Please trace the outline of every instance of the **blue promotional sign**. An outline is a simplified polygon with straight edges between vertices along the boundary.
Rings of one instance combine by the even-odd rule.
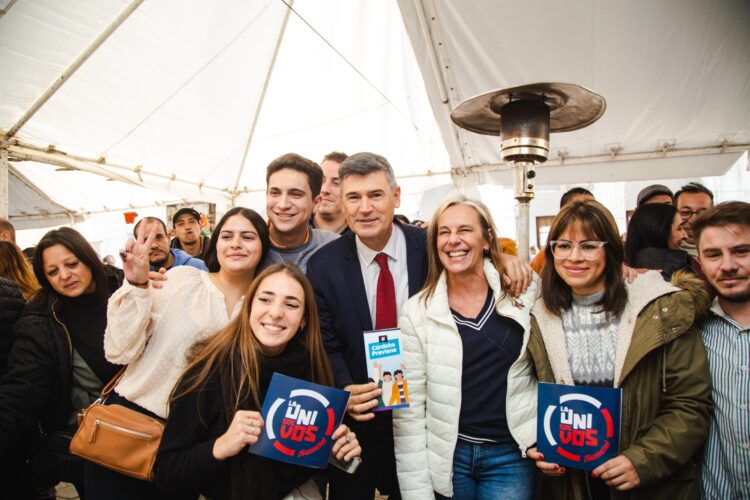
[[[544,461],[567,467],[589,470],[593,470],[603,463],[619,454],[620,419],[621,413],[621,389],[539,383],[538,390],[537,447],[544,456]]]
[[[327,466],[333,443],[332,434],[342,421],[350,395],[349,392],[274,373],[261,411],[265,424],[257,443],[249,447],[249,452],[261,456],[275,460],[315,468],[323,468]]]

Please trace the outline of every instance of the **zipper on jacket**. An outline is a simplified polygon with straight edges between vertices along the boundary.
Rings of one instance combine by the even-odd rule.
[[[590,487],[589,478],[588,473],[587,475],[584,471],[583,475],[586,488],[586,496],[587,500],[593,500],[593,499]]]
[[[57,299],[56,298],[51,307],[52,315],[56,322],[60,324],[64,330],[69,350],[70,361],[71,363],[71,368],[73,365],[73,354],[72,341],[68,330],[65,324],[61,321],[58,318],[55,311],[55,307],[57,303]]]
[[[137,431],[111,423],[102,420],[98,418],[95,421],[95,422],[89,442],[94,442],[96,438],[97,431],[100,426],[112,430],[126,434],[146,440],[151,440],[155,437],[153,435],[146,433]]]

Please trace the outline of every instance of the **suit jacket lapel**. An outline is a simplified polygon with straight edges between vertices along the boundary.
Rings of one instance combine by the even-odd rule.
[[[359,316],[363,331],[372,330],[373,328],[367,296],[359,260],[356,249],[356,245],[353,232],[347,246],[347,251],[344,256],[343,262],[346,280],[349,288],[348,292],[352,295],[356,310]],[[345,314],[345,311],[338,312]]]
[[[424,236],[420,233],[415,233],[401,226],[404,230],[404,234],[406,242],[409,298],[421,290],[423,286],[425,277],[423,268],[425,259],[425,251],[426,241]]]

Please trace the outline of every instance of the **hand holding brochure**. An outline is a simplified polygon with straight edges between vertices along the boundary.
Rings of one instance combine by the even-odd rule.
[[[376,382],[383,392],[378,401],[378,406],[372,410],[376,412],[409,407],[408,383],[401,348],[401,334],[400,329],[364,331],[365,354],[367,363],[368,376],[370,380]]]
[[[265,424],[258,441],[249,448],[248,452],[275,460],[315,468],[323,468],[327,466],[334,442],[332,438],[333,433],[342,421],[350,395],[348,391],[324,386],[276,373],[274,373],[261,411]]]
[[[603,463],[619,454],[619,446],[622,390],[603,387],[574,386],[544,383],[538,385],[537,448],[544,456],[545,461],[563,466],[587,470],[593,470]]]

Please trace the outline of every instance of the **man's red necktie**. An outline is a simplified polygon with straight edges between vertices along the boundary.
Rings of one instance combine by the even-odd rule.
[[[380,271],[377,283],[376,312],[375,329],[382,329],[395,328],[397,325],[397,312],[394,280],[388,266],[388,256],[383,253],[379,253],[374,259],[380,268]]]

